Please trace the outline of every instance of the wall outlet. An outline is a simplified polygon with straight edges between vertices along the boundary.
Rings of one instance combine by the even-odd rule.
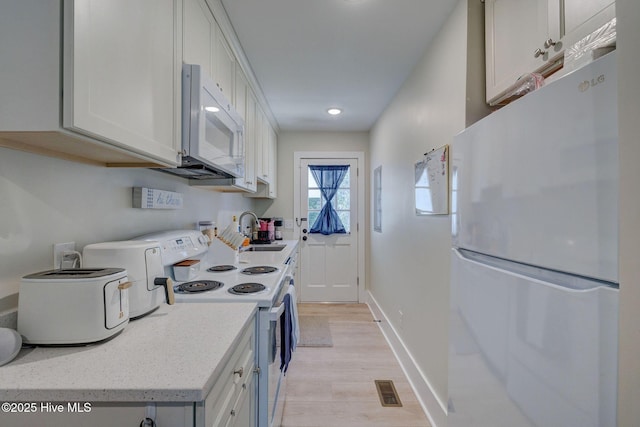
[[[71,251],[75,251],[75,242],[69,242],[65,243],[58,243],[53,245],[53,269],[59,269],[61,265],[62,257],[65,252]]]

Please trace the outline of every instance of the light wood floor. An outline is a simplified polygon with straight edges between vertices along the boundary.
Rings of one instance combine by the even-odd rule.
[[[328,316],[334,347],[299,347],[294,354],[289,370],[283,421],[283,427],[428,427],[429,423],[391,350],[365,304],[299,304],[299,315]],[[382,407],[373,380],[392,380],[404,407]]]

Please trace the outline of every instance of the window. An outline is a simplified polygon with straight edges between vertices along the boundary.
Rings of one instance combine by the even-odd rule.
[[[326,206],[328,202],[324,194],[332,195],[335,189],[335,193],[331,199],[331,205],[328,210],[332,207],[340,221],[345,233],[350,233],[351,200],[350,199],[350,170],[349,166],[308,166],[308,223],[312,230],[320,228],[319,224],[316,224],[323,209],[327,210]],[[323,234],[344,233],[341,231],[329,230],[332,232],[316,231]],[[316,176],[322,177],[323,183],[318,183],[316,179]],[[326,174],[332,172],[338,174],[329,178]],[[338,180],[339,184],[337,189],[333,187],[335,184],[334,180]],[[320,188],[322,184],[325,188]],[[334,215],[332,214],[326,213],[326,215]],[[315,177],[313,170],[315,168]]]

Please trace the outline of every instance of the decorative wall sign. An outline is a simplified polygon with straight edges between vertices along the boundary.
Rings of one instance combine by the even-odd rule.
[[[416,215],[424,215],[449,214],[449,173],[448,168],[449,147],[446,145],[433,150],[425,154],[423,160],[415,164],[415,209]]]
[[[155,189],[152,189],[140,187],[133,187],[133,208],[152,209],[183,209],[183,195],[179,193]]]

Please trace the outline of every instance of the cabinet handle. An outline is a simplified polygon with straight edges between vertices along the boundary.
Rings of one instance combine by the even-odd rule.
[[[548,49],[551,47],[556,45],[558,43],[554,41],[550,38],[544,42],[544,46],[547,50]]]
[[[534,51],[534,57],[537,58],[547,53],[547,52],[539,48]]]
[[[235,374],[239,375],[240,378],[242,378],[244,370],[243,371],[243,367],[242,367],[239,369],[234,371],[233,374]]]
[[[231,416],[235,416],[236,414],[235,410],[233,408],[230,413]]]

